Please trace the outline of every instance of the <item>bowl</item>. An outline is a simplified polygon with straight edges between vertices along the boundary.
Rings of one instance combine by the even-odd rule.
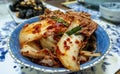
[[[101,4],[105,2],[120,2],[120,0],[85,0],[84,1],[85,3],[96,6],[100,6],[98,5]],[[78,2],[83,1],[83,0],[77,0]]]
[[[100,4],[99,8],[100,6],[100,12],[102,17],[113,22],[120,22],[120,2],[107,2]]]
[[[8,48],[9,46],[9,51],[11,55],[13,58],[14,59],[19,63],[26,66],[33,68],[40,71],[51,73],[56,73],[54,72],[61,73],[70,73],[71,71],[65,68],[55,68],[43,66],[36,64],[32,62],[27,58],[21,55],[20,51],[19,36],[20,31],[25,24],[28,23],[26,24],[30,23],[29,24],[40,20],[40,19],[39,17],[36,17],[32,18],[18,25],[17,27],[12,33],[9,39]],[[109,38],[107,34],[103,29],[102,27],[98,26],[97,30],[94,32],[97,40],[97,47],[95,52],[100,52],[101,54],[101,56],[99,57],[95,57],[94,59],[94,57],[89,61],[81,65],[80,66],[80,70],[81,70],[92,67],[93,66],[101,61],[106,55],[110,50],[109,48],[110,44],[110,42]]]

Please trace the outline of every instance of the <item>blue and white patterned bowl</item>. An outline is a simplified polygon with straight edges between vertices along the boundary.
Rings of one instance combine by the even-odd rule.
[[[70,70],[63,68],[55,68],[43,66],[36,64],[32,62],[28,59],[25,57],[21,55],[20,51],[19,36],[20,31],[25,24],[28,23],[29,23],[29,24],[37,21],[40,20],[39,17],[35,17],[33,18],[32,18],[18,25],[18,26],[12,33],[9,39],[8,48],[9,46],[9,51],[11,55],[13,58],[14,59],[19,63],[26,66],[33,68],[40,71],[52,73],[58,72],[57,73],[61,72],[59,73],[67,73],[71,72]],[[102,27],[98,26],[97,30],[95,31],[95,35],[97,39],[97,47],[95,52],[100,52],[101,54],[101,56],[99,57],[93,58],[89,61],[81,65],[80,64],[80,69],[82,70],[93,66],[101,61],[106,55],[110,50],[109,48],[110,44],[110,42],[109,38],[107,34],[103,29]]]
[[[120,2],[108,2],[100,4],[100,8],[101,16],[108,20],[115,22],[120,22]]]

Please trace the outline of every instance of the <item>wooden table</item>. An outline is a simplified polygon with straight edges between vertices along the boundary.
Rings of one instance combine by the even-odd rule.
[[[61,4],[62,3],[66,1],[64,0],[46,0],[45,2],[52,5],[60,8],[65,10],[70,9]]]

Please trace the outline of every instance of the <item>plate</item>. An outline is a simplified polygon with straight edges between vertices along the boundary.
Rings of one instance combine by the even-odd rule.
[[[111,50],[109,54],[98,64],[93,67],[80,71],[73,73],[71,74],[82,74],[80,73],[85,74],[104,74],[102,73],[107,74],[114,74],[119,68],[120,70],[120,65],[119,67],[120,63],[119,64],[120,60],[120,46],[119,48],[120,40],[120,30],[119,32],[120,26],[109,24],[105,22],[98,20],[94,20],[98,23],[107,31],[109,36],[112,43],[111,44]],[[7,43],[8,38],[10,33],[14,30],[15,26],[16,28],[17,26],[14,21],[8,21],[10,22],[6,22],[4,25],[3,24],[1,28],[0,26],[0,43],[1,41],[0,46],[0,65],[1,65],[0,67],[1,71],[0,72],[6,74],[12,73],[13,74],[50,74],[48,73],[44,73],[40,71],[38,71],[34,69],[27,67],[23,65],[19,65],[16,61],[14,61],[8,52]]]
[[[39,21],[40,19],[39,17],[35,17],[33,18],[32,18],[20,24],[19,25],[12,33],[9,40],[9,44],[7,45],[9,45],[9,49],[11,54],[13,58],[14,59],[21,64],[22,64],[29,67],[33,68],[40,71],[53,73],[56,72],[61,72],[65,73],[70,72],[72,72],[67,69],[63,68],[52,68],[39,65],[32,62],[28,59],[22,56],[20,52],[19,36],[19,34],[22,28],[25,24],[29,24]],[[81,65],[80,66],[80,70],[83,70],[91,67],[98,63],[107,55],[110,50],[109,48],[110,44],[110,41],[108,36],[104,29],[99,25],[98,26],[98,27],[96,31],[95,32],[96,39],[97,41],[97,45],[96,52],[100,52],[101,54],[101,56],[99,57],[93,58],[89,61]]]
[[[16,13],[11,11],[9,8],[9,5],[13,3],[9,3],[8,5],[7,3],[7,7],[8,11],[12,18],[15,22],[20,23],[26,21],[28,19],[21,19],[17,17],[16,18]],[[65,10],[59,8],[51,5],[43,2],[43,5],[49,9],[52,10],[60,10],[64,12]]]

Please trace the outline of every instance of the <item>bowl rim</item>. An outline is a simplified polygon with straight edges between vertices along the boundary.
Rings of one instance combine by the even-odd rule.
[[[100,9],[102,10],[106,10],[112,12],[110,11],[115,12],[119,12],[120,14],[120,7],[119,10],[117,9],[112,9],[102,6],[106,4],[111,4],[115,3],[116,4],[120,4],[120,2],[105,2],[100,4],[99,5]]]
[[[58,69],[54,70],[46,69],[33,66],[30,65],[30,64],[23,62],[17,58],[16,57],[13,53],[11,48],[10,47],[9,42],[10,44],[10,39],[13,33],[17,28],[21,26],[21,24],[22,24],[29,21],[30,20],[37,18],[40,18],[38,16],[31,18],[18,25],[11,33],[11,34],[8,39],[7,44],[8,50],[11,56],[14,60],[20,64],[34,69],[40,71],[48,73],[59,73],[57,72],[61,73],[64,72],[68,73],[73,72],[67,69],[63,68],[62,67],[62,71],[61,68],[59,71]],[[96,64],[100,63],[100,60],[101,62],[103,58],[110,52],[111,48],[111,40],[109,36],[107,31],[106,31],[99,25],[97,26],[99,26],[105,31],[109,39],[109,45],[107,50],[103,55],[98,58],[100,59],[98,59],[93,63],[91,63],[87,66],[82,67],[82,69],[80,66],[80,70],[83,70],[91,67],[96,65]]]

